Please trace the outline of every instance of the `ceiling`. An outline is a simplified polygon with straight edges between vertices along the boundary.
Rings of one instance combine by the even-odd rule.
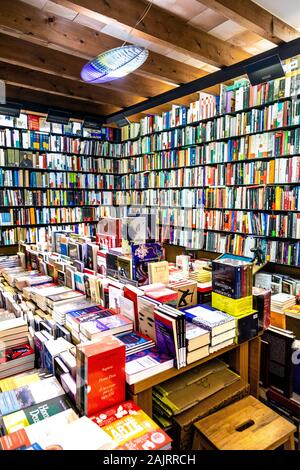
[[[0,17],[0,78],[6,81],[8,98],[93,114],[110,114],[217,70],[240,61],[300,36],[300,0],[154,0],[149,12],[136,29],[132,29],[148,4],[141,0],[1,0]],[[149,58],[141,68],[129,76],[102,85],[88,85],[80,80],[80,70],[87,60],[108,49],[119,46],[125,41],[145,46],[150,52]],[[194,94],[178,100],[177,104],[187,104],[198,97]],[[170,105],[164,105],[150,111],[158,112],[169,109]],[[217,94],[218,88],[214,87],[210,91]]]

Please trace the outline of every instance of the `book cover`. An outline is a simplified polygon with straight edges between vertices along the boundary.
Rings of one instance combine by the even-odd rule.
[[[153,341],[148,337],[138,332],[128,332],[130,333],[125,333],[118,335],[118,338],[125,344],[126,350],[126,356],[129,355],[137,350],[141,350],[143,348],[148,348],[153,345]]]
[[[76,400],[77,406],[85,415],[90,416],[103,409],[121,402],[125,400],[125,345],[114,336],[108,336],[104,338],[92,343],[77,346],[77,364],[76,385],[77,389]]]

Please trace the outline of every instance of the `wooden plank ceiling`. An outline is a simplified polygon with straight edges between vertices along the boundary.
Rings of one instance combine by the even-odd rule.
[[[284,21],[284,12],[270,11],[268,0],[203,0],[154,0],[149,12],[136,29],[132,29],[148,3],[140,0],[1,0],[0,11],[0,78],[6,81],[8,99],[25,101],[77,111],[107,115],[217,70],[299,36],[300,16],[300,3],[293,17],[296,21]],[[89,60],[104,51],[121,45],[125,41],[145,46],[150,52],[148,59],[141,68],[127,77],[99,85],[88,85],[80,79],[81,68]],[[187,104],[197,98],[197,93],[177,100],[175,104]],[[160,112],[170,108],[170,104],[155,108],[150,112]],[[219,87],[213,87],[209,91],[216,94]]]

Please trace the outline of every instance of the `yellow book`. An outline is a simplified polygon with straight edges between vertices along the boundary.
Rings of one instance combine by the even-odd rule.
[[[3,392],[11,390],[25,386],[37,381],[41,380],[38,374],[34,373],[35,374],[29,374],[12,377],[0,380],[0,391]]]

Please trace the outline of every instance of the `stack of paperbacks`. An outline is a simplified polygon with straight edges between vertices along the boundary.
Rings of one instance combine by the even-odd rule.
[[[34,368],[34,351],[32,347],[31,338],[30,334],[29,334],[27,322],[21,318],[11,318],[6,320],[0,321],[0,378],[6,377]]]

